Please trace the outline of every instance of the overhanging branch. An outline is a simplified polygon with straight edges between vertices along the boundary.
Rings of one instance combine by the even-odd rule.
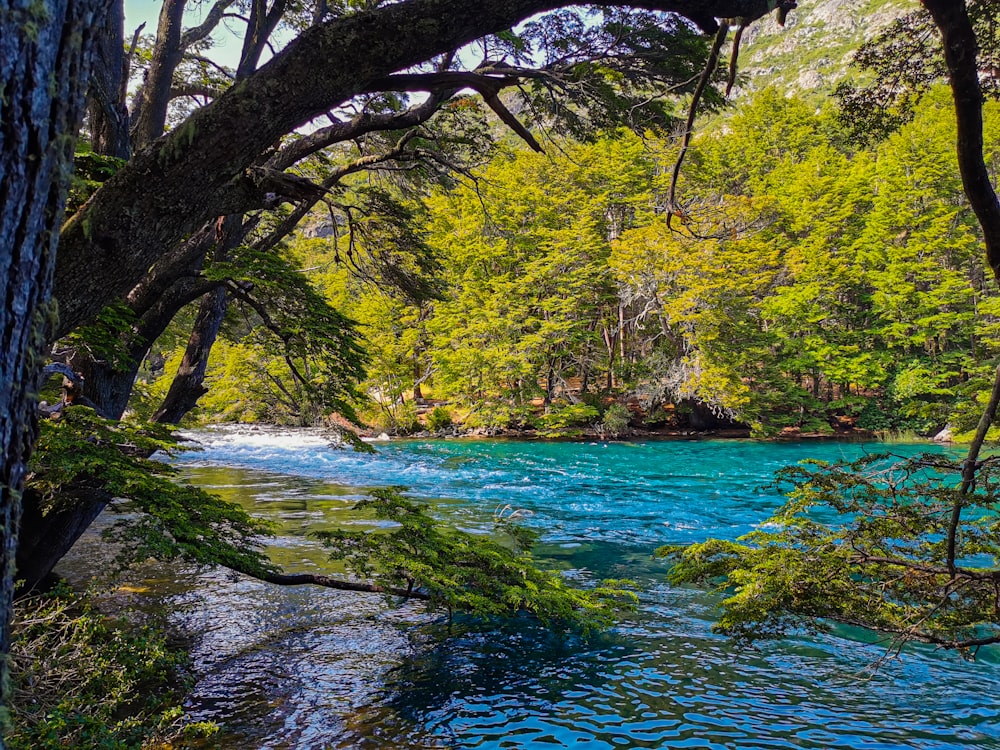
[[[315,585],[327,588],[354,592],[375,593],[386,594],[411,599],[427,601],[431,598],[426,592],[392,587],[384,587],[365,582],[349,581],[319,574],[305,573],[290,574],[286,573],[257,573],[235,568],[228,568],[234,571],[268,583],[284,586]]]

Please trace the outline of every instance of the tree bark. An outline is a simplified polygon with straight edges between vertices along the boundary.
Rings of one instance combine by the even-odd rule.
[[[923,5],[931,15],[942,36],[945,60],[954,100],[957,125],[957,154],[964,190],[983,231],[987,261],[995,276],[1000,280],[1000,204],[983,157],[983,94],[980,86],[977,59],[978,45],[965,3],[954,0],[922,0]]]
[[[136,97],[135,108],[135,124],[133,128],[132,139],[134,148],[139,149],[159,137],[164,132],[174,73],[182,59],[184,50],[181,43],[183,27],[182,23],[186,0],[165,0],[159,15],[156,40],[151,61],[143,84]]]
[[[265,47],[283,15],[287,4],[287,0],[275,0],[269,12],[266,6],[266,0],[253,0],[251,4],[251,12],[243,42],[240,61],[236,73],[236,80],[242,80],[252,73],[257,68],[261,56]]]
[[[62,217],[76,134],[82,114],[94,32],[107,10],[107,0],[51,0],[43,4],[14,0],[0,0],[0,207],[0,524],[0,682],[7,686],[6,669],[17,535],[21,512],[21,495],[26,466],[36,432],[35,413],[36,389],[43,361],[42,350],[55,312],[50,302],[58,227]]]
[[[171,285],[163,287],[158,296],[146,305],[136,302],[129,305],[138,317],[136,324],[123,335],[122,352],[117,361],[96,360],[88,351],[75,352],[70,360],[71,366],[83,376],[83,394],[98,405],[101,415],[111,419],[120,419],[127,407],[140,365],[154,343],[165,331],[178,312],[187,305],[220,286],[221,282],[206,280],[193,274],[177,278]]]
[[[18,595],[22,595],[35,589],[45,581],[56,565],[69,551],[80,537],[113,499],[111,495],[97,488],[80,483],[66,486],[59,498],[59,508],[43,511],[41,497],[33,491],[24,492],[24,501],[22,531],[16,554],[17,576],[19,584]]]
[[[227,289],[221,286],[207,295],[202,299],[183,358],[164,401],[152,418],[153,422],[176,424],[197,405],[197,400],[209,390],[203,385],[210,353],[215,342],[227,309]]]
[[[340,18],[307,29],[280,54],[160,140],[134,156],[130,164],[109,180],[63,229],[55,290],[63,312],[57,337],[92,319],[108,301],[124,296],[158,258],[209,219],[267,205],[271,191],[248,175],[248,169],[287,133],[370,88],[374,82],[488,34],[507,29],[530,15],[566,4],[557,0],[411,0]],[[648,0],[610,4],[679,12],[702,22],[713,17],[759,18],[774,6],[769,0]]]
[[[89,86],[88,107],[91,141],[91,146],[96,153],[128,160],[131,152],[129,136],[129,116],[126,104],[127,83],[125,79],[126,64],[124,46],[124,10],[122,0],[114,0],[100,28],[95,44],[92,73]]]
[[[160,260],[126,296],[125,305],[135,317],[135,324],[128,331],[118,332],[122,353],[117,362],[110,362],[95,358],[88,350],[71,351],[69,363],[84,377],[83,394],[98,405],[102,414],[108,418],[119,419],[126,409],[140,365],[155,341],[162,335],[178,312],[184,307],[215,288],[222,283],[207,280],[200,275],[206,253],[215,243],[215,227],[205,227]]]
[[[204,384],[209,358],[228,309],[228,292],[221,286],[203,297],[183,357],[166,396],[151,421],[170,424],[176,424],[197,405],[197,401],[209,391]],[[284,12],[285,0],[276,0],[268,13],[265,0],[253,0],[236,77],[237,82],[243,80],[255,70],[265,46]],[[244,224],[241,214],[224,217],[221,225],[222,241],[218,243],[214,257],[216,261],[224,261],[228,255],[248,234],[250,226]]]

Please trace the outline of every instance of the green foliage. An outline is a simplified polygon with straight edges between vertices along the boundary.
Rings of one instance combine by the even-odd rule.
[[[297,265],[316,270],[311,278],[344,319],[358,322],[350,334],[364,339],[369,365],[359,388],[367,402],[337,385],[358,373],[326,347],[321,329],[300,339],[296,323],[311,305],[295,303],[276,325],[259,325],[263,316],[252,309],[230,327],[238,345],[215,362],[206,411],[230,418],[298,422],[314,419],[339,403],[360,403],[361,417],[376,429],[405,434],[417,427],[413,400],[431,392],[468,416],[464,426],[492,430],[534,425],[544,402],[637,397],[648,413],[672,402],[747,425],[759,436],[801,431],[825,434],[846,427],[927,433],[962,420],[985,376],[980,363],[1000,352],[1000,301],[979,253],[980,231],[965,201],[954,153],[954,114],[948,90],[930,87],[912,109],[912,122],[866,148],[848,140],[831,107],[821,111],[768,89],[728,120],[726,133],[705,133],[694,143],[680,183],[681,206],[669,231],[662,216],[677,144],[623,131],[605,132],[586,144],[563,142],[547,156],[498,145],[491,162],[474,171],[474,183],[439,185],[421,207],[390,199],[383,210],[405,223],[407,238],[390,238],[378,220],[359,220],[353,236],[298,241],[289,256],[303,262],[248,256],[227,270],[264,300],[279,300]],[[418,247],[439,262],[435,299],[401,291],[370,257],[377,241],[395,249],[408,273],[420,271]],[[1000,106],[985,107],[986,162],[1000,163]],[[550,18],[560,39],[581,30],[581,10]],[[530,49],[535,31],[498,40],[499,44]],[[573,429],[555,417],[544,417],[542,429]],[[380,200],[358,188],[359,197],[375,206]],[[611,76],[613,71],[587,70],[586,76]],[[288,358],[283,335],[293,344]]]
[[[512,404],[508,402],[484,400],[478,403],[464,419],[463,424],[467,427],[474,429],[484,429],[489,432],[501,431],[509,429],[529,429],[535,426],[535,409],[528,404]]]
[[[85,142],[80,141],[77,145],[77,150],[74,156],[73,174],[71,178],[66,204],[66,212],[69,217],[77,211],[102,184],[111,177],[125,164],[125,160],[114,157],[102,155],[93,152]]]
[[[550,411],[539,418],[539,425],[550,430],[558,430],[566,428],[585,426],[592,424],[599,419],[600,414],[597,408],[587,404],[574,404],[555,405]]]
[[[445,407],[441,406],[437,406],[427,415],[426,425],[428,429],[434,432],[449,429],[453,424],[453,420],[451,412]]]
[[[642,134],[648,131],[666,132],[674,122],[675,99],[649,93],[665,91],[687,94],[692,91],[708,52],[705,37],[686,24],[677,20],[666,21],[658,14],[615,8],[565,8],[544,15],[523,25],[515,42],[522,59],[531,59],[530,54],[560,74],[559,96],[553,96],[552,84],[543,78],[530,78],[520,93],[526,100],[526,110],[538,113],[551,128],[579,139],[592,139],[603,131],[624,126]],[[710,88],[704,99],[708,106],[718,106],[721,96]]]
[[[419,375],[440,394],[470,409],[469,426],[504,427],[531,422],[531,404],[574,382],[634,395],[650,409],[691,400],[723,419],[738,419],[763,436],[787,428],[828,434],[833,421],[890,429],[936,430],[960,410],[963,384],[979,376],[976,358],[989,355],[1000,341],[1000,310],[991,308],[988,277],[977,254],[977,229],[964,201],[953,150],[953,118],[946,90],[927,94],[912,125],[869,152],[846,146],[833,116],[767,90],[730,120],[727,133],[697,141],[682,182],[685,205],[674,232],[666,232],[658,207],[670,179],[654,165],[674,159],[673,146],[618,133],[547,160],[520,151],[483,169],[477,192],[457,188],[429,199],[429,242],[441,257],[446,283],[443,299],[420,310],[387,311],[372,328],[373,357],[387,353],[383,394],[403,394]],[[987,151],[998,153],[996,115],[987,108]]]
[[[922,99],[934,85],[947,80],[947,71],[939,35],[929,14],[922,8],[894,21],[884,30],[860,46],[854,53],[854,64],[870,75],[860,84],[854,81],[846,81],[838,86],[836,94],[840,101],[840,113],[853,138],[862,143],[884,138],[912,119]],[[1000,9],[998,0],[971,0],[965,3],[979,43],[978,62],[982,69],[995,69],[1000,61],[1000,29],[996,22]],[[1000,95],[1000,84],[995,76],[984,76],[980,84],[986,95],[996,99]]]
[[[237,302],[228,333],[240,344],[253,350],[243,366],[255,370],[257,377],[235,383],[245,388],[247,382],[256,382],[266,390],[256,396],[271,421],[310,424],[332,410],[355,421],[354,405],[361,397],[354,387],[363,375],[363,354],[354,322],[332,306],[316,286],[301,272],[289,253],[257,250],[245,245],[233,251],[227,261],[214,263],[207,275],[229,280]]]
[[[97,492],[112,500],[111,508],[126,515],[104,533],[120,547],[116,562],[123,568],[131,563],[153,557],[161,560],[180,559],[199,564],[220,564],[255,575],[275,570],[260,548],[260,537],[268,532],[267,526],[249,516],[244,510],[198,488],[174,480],[175,470],[168,464],[148,457],[157,451],[174,452],[179,446],[166,429],[157,425],[138,426],[101,419],[88,408],[72,407],[57,421],[42,421],[40,436],[31,461],[26,487],[41,495],[43,514],[59,509],[79,496]]]
[[[377,404],[377,408],[367,408],[361,412],[361,418],[371,429],[402,435],[409,435],[421,429],[416,406],[412,401],[401,397],[396,401],[387,404]]]
[[[358,322],[360,330],[364,333],[368,355],[366,375],[362,385],[369,400],[361,412],[362,420],[377,429],[407,434],[418,429],[416,409],[409,396],[413,395],[414,385],[427,369],[427,334],[424,323],[429,307],[424,303],[414,302],[373,288],[359,288],[342,276],[340,280],[341,288],[349,299],[344,302],[349,312]]]
[[[265,352],[256,346],[220,339],[213,345],[206,374],[208,392],[199,399],[198,406],[191,414],[191,418],[207,418],[214,422],[254,423],[259,422],[280,424],[297,422],[294,416],[307,411],[299,401],[294,403],[289,399],[280,400],[283,395],[275,383],[284,383],[288,378],[287,366],[272,348]],[[151,385],[149,399],[153,411],[163,402],[171,383],[170,377],[160,377]],[[165,357],[164,374],[175,371],[185,351],[185,345],[180,345]]]
[[[958,489],[963,464],[941,455],[924,455],[902,460],[879,454],[847,464],[812,462],[783,470],[779,481],[791,487],[786,505],[757,530],[736,541],[713,540],[683,548],[664,548],[660,553],[676,560],[670,578],[676,583],[713,581],[727,594],[717,628],[743,642],[783,636],[797,630],[827,629],[835,622],[858,625],[887,635],[894,648],[909,640],[929,642],[973,656],[979,645],[1000,640],[995,598],[1000,544],[998,461],[995,457],[980,462],[974,492],[962,496]],[[956,502],[962,510],[954,569],[950,569],[947,554],[950,523]]]
[[[613,438],[618,438],[628,434],[631,418],[631,413],[625,405],[615,402],[606,409],[601,425],[601,429],[604,435]]]
[[[84,600],[64,589],[57,589],[54,593],[19,600],[15,608],[10,659],[12,698],[9,706],[13,724],[4,738],[8,750],[44,750],[73,747],[130,750],[153,746],[179,746],[185,738],[204,737],[216,731],[214,725],[185,723],[179,703],[186,683],[183,673],[185,655],[170,649],[162,635],[147,629],[136,629],[102,616]]]
[[[585,367],[594,373],[594,379],[614,365],[617,351],[603,342],[602,331],[611,339],[617,321],[614,283],[607,270],[611,236],[630,224],[644,199],[645,172],[650,168],[639,139],[625,134],[584,146],[566,144],[565,154],[551,158],[517,151],[485,168],[477,192],[464,187],[429,199],[429,242],[441,256],[447,290],[424,325],[430,336],[435,390],[474,409],[474,418],[485,424],[503,425],[522,420],[518,412],[533,399],[545,395],[542,383],[558,384]]]
[[[135,315],[125,303],[118,302],[104,308],[92,324],[78,328],[66,337],[66,345],[87,351],[94,360],[106,363],[116,369],[124,369],[130,364],[128,346],[134,334]]]
[[[605,581],[594,589],[582,590],[567,585],[559,575],[538,569],[527,551],[535,537],[530,531],[498,517],[498,529],[505,532],[512,546],[506,546],[490,538],[447,528],[428,514],[426,507],[406,499],[397,488],[373,490],[370,497],[354,506],[394,525],[390,530],[370,533],[336,530],[319,534],[335,559],[343,560],[352,572],[386,587],[420,590],[430,596],[429,606],[470,613],[479,617],[513,616],[522,610],[533,614],[548,626],[578,629],[586,633],[611,626],[619,609],[628,608],[637,600],[627,581]]]

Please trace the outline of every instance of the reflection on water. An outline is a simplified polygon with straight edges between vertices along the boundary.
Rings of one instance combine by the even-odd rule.
[[[459,619],[449,624],[411,604],[397,608],[381,597],[309,588],[278,588],[217,573],[162,579],[151,584],[171,609],[174,621],[197,636],[193,652],[200,677],[188,704],[192,716],[225,724],[227,748],[863,748],[1000,748],[1000,667],[992,651],[973,664],[918,647],[871,678],[865,667],[882,652],[850,632],[764,645],[744,653],[711,632],[713,598],[698,589],[670,587],[651,552],[657,545],[743,534],[762,521],[781,499],[760,489],[780,466],[808,457],[835,459],[886,448],[853,444],[764,444],[742,441],[604,445],[453,441],[390,443],[372,457],[331,449],[320,433],[260,431],[200,432],[206,451],[183,459],[189,478],[280,524],[271,555],[290,571],[324,566],[324,552],[306,535],[312,530],[368,522],[349,509],[370,485],[405,484],[435,506],[435,512],[466,529],[485,530],[498,503],[533,511],[528,522],[544,534],[536,553],[548,564],[585,583],[601,577],[629,575],[644,585],[641,608],[612,632],[590,640],[553,635],[526,618],[490,625]],[[915,452],[914,446],[890,446],[895,452]]]

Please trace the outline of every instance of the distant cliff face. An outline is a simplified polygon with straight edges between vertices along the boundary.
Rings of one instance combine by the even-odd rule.
[[[784,28],[779,26],[773,14],[750,26],[744,34],[739,60],[740,84],[734,91],[734,97],[741,97],[771,85],[784,93],[795,92],[803,96],[828,94],[849,72],[853,52],[864,41],[874,36],[894,19],[919,8],[918,0],[798,0],[798,7],[789,14]]]

